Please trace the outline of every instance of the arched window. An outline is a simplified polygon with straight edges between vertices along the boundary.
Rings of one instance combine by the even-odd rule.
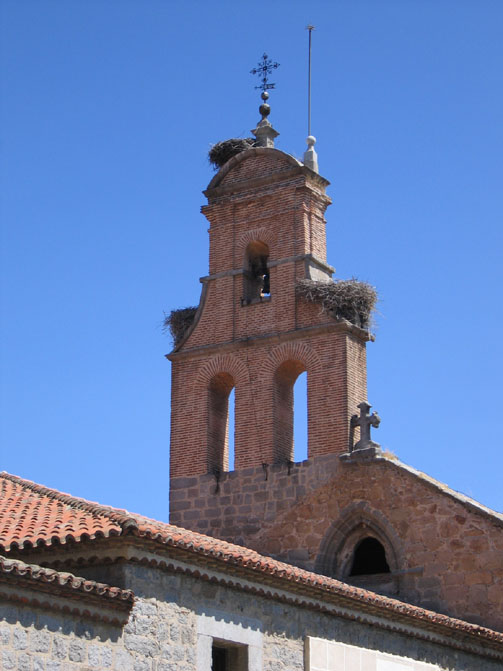
[[[401,571],[407,567],[401,539],[389,521],[380,511],[371,509],[367,502],[360,501],[350,504],[332,523],[320,545],[315,564],[315,571],[383,594],[395,595],[400,593]]]
[[[243,304],[248,304],[253,301],[257,301],[270,296],[270,278],[268,265],[269,251],[268,245],[260,241],[255,241],[248,244],[245,255],[243,279]]]
[[[273,399],[274,413],[274,457],[276,462],[287,461],[294,461],[294,385],[299,375],[305,371],[305,368],[301,362],[297,361],[286,361],[279,366],[274,376]]]
[[[208,470],[212,472],[216,471],[220,472],[229,470],[229,397],[235,385],[232,376],[227,373],[220,373],[212,378],[209,385],[208,404]]]
[[[390,569],[386,557],[385,548],[376,538],[370,537],[366,537],[357,544],[354,551],[352,565],[348,576],[359,576],[386,573],[390,573]]]

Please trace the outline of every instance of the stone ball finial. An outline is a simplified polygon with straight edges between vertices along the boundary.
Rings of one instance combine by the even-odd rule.
[[[304,154],[303,162],[305,166],[318,173],[318,159],[317,154],[314,148],[315,142],[316,144],[316,139],[313,135],[309,135],[306,140],[308,147]]]
[[[266,102],[259,107],[259,111],[263,119],[267,117],[270,113],[271,109],[269,105]]]

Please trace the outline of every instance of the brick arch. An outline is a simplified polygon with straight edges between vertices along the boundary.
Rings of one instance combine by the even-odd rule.
[[[278,346],[273,349],[263,363],[261,373],[261,378],[271,378],[280,366],[287,361],[299,361],[310,374],[322,371],[322,363],[317,353],[311,348],[303,342],[290,342]]]
[[[245,250],[249,243],[256,241],[260,241],[266,243],[270,248],[275,239],[275,234],[271,229],[264,227],[257,228],[247,231],[238,238],[236,245],[236,251],[238,256],[241,255],[244,259]]]
[[[322,574],[343,579],[348,578],[354,549],[359,541],[369,536],[377,539],[384,547],[391,573],[404,568],[404,554],[401,539],[387,518],[380,511],[373,509],[368,502],[362,501],[348,505],[342,512],[338,519],[333,522],[327,531],[321,543],[315,563],[315,571]]]
[[[204,387],[208,386],[211,380],[221,373],[227,373],[232,376],[236,386],[248,381],[248,377],[246,365],[236,357],[232,355],[217,355],[206,362],[198,372],[196,378],[196,384]]]

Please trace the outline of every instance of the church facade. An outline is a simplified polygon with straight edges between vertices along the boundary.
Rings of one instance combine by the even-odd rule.
[[[354,286],[341,298],[326,257],[325,220],[327,181],[317,173],[312,142],[304,164],[273,147],[274,132],[262,105],[262,120],[256,130],[257,146],[243,147],[223,164],[205,192],[209,203],[202,208],[210,223],[210,262],[198,310],[188,318],[169,357],[172,363],[170,524],[83,500],[5,473],[0,474],[0,649],[2,668],[14,671],[283,671],[495,671],[503,666],[503,517],[399,462],[372,441],[369,429],[380,421],[367,403],[365,349],[372,337],[368,329],[368,302],[362,308],[366,287]],[[293,460],[293,385],[303,371],[308,379],[308,460],[298,463]],[[229,471],[229,395],[235,390],[235,467]]]
[[[330,201],[324,192],[328,182],[290,156],[273,148],[250,148],[228,160],[207,188],[208,205],[202,208],[210,223],[210,275],[203,278],[202,300],[193,323],[170,357],[173,366],[170,512],[172,523],[260,550],[273,557],[457,617],[503,630],[503,517],[404,464],[369,440],[360,447],[354,420],[366,399],[366,343],[373,338],[360,317],[350,322],[298,292],[307,284],[320,292],[333,285],[327,261],[324,212]],[[293,463],[293,387],[297,376],[307,370],[308,460]],[[228,471],[228,396],[235,389],[235,471]],[[258,291],[250,275],[259,267],[267,267],[267,293]],[[370,566],[355,568],[355,552]],[[366,407],[363,421],[372,422]]]

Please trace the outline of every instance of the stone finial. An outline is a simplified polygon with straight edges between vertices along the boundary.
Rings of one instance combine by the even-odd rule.
[[[360,410],[360,416],[354,414],[351,418],[351,428],[353,429],[359,426],[360,428],[360,439],[353,448],[353,451],[369,448],[380,448],[379,444],[371,440],[370,427],[378,428],[381,420],[378,414],[374,412],[370,415],[369,411],[372,406],[364,401],[357,406]]]
[[[318,157],[316,152],[314,148],[314,144],[316,143],[316,139],[313,135],[309,135],[306,140],[308,148],[304,154],[303,158],[303,162],[305,166],[318,173]]]
[[[266,102],[269,97],[268,91],[263,91],[261,97],[264,102],[260,105],[259,110],[262,117],[256,128],[251,131],[256,138],[255,146],[274,148],[274,140],[279,134],[272,126],[267,118],[270,113],[270,105]]]

